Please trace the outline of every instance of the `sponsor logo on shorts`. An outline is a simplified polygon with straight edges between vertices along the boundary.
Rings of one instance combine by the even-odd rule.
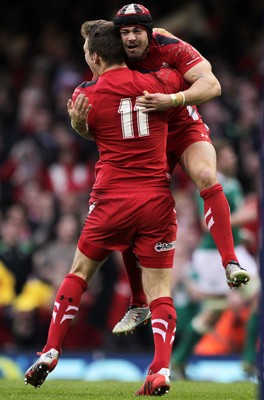
[[[176,241],[175,241],[168,243],[163,243],[159,242],[154,246],[156,247],[154,247],[157,252],[168,251],[175,248],[176,244]]]

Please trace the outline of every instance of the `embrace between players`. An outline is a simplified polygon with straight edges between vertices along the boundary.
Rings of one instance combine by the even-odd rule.
[[[131,297],[130,306],[125,316],[113,329],[114,335],[132,331],[141,323],[151,320],[155,352],[145,382],[135,395],[162,395],[168,392],[170,385],[170,359],[176,328],[176,312],[171,295],[171,273],[176,242],[177,225],[174,200],[170,190],[170,176],[178,162],[197,187],[204,202],[205,221],[219,251],[226,274],[227,284],[231,287],[239,287],[250,280],[250,274],[240,266],[234,250],[228,203],[216,176],[216,154],[211,142],[209,128],[205,125],[195,105],[207,101],[221,93],[220,84],[212,72],[210,63],[192,46],[162,29],[154,29],[150,12],[141,4],[128,4],[121,8],[112,22],[101,20],[84,22],[80,31],[84,39],[84,57],[94,75],[94,80],[83,83],[77,87],[67,104],[72,126],[82,137],[96,141],[99,151],[99,159],[96,165],[96,177],[90,198],[88,215],[77,245],[75,256],[70,272],[65,278],[57,292],[47,340],[38,360],[26,371],[25,382],[38,388],[56,366],[62,349],[62,343],[70,323],[78,311],[82,295],[95,273],[112,251],[121,251],[131,287]]]

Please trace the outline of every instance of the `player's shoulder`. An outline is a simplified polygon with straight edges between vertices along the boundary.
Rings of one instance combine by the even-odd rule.
[[[93,86],[96,84],[97,80],[94,80],[90,81],[86,81],[81,83],[76,89],[81,89],[79,90],[83,89]]]
[[[75,98],[80,94],[88,94],[92,91],[94,86],[97,81],[98,80],[93,80],[91,81],[85,81],[83,82],[78,86],[74,89],[73,97]],[[92,90],[89,90],[90,89]]]
[[[166,30],[162,28],[154,28],[153,31],[152,35],[154,40],[161,46],[173,44],[177,44],[181,42],[181,40]]]
[[[93,81],[87,81],[83,82],[78,86],[74,89],[72,96],[73,101],[75,101],[77,97],[81,94],[85,94],[86,96],[90,96],[90,95],[93,90],[92,87],[93,88],[96,82],[96,80],[91,80]],[[88,89],[90,89],[91,87],[91,90]]]

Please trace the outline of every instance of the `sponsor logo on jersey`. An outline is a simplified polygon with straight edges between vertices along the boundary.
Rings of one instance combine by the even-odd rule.
[[[159,242],[154,246],[156,247],[154,247],[157,252],[168,251],[175,248],[176,244],[176,241],[175,241],[168,243],[163,243]]]

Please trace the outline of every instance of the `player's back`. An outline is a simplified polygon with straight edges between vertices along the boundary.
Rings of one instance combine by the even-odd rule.
[[[146,90],[150,92],[167,91],[153,76],[133,72],[126,68],[119,68],[106,71],[94,84],[82,84],[76,91],[75,96],[82,91],[89,97],[89,101],[92,105],[88,120],[90,129],[93,133],[99,150],[100,158],[96,168],[96,182],[94,188],[103,189],[118,187],[133,187],[137,186],[141,188],[168,186],[167,162],[166,157],[167,122],[167,112],[144,113],[135,107],[136,98]]]

